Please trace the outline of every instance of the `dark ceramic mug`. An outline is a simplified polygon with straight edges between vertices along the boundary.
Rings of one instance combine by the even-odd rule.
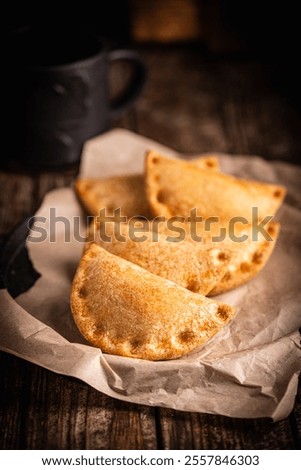
[[[29,166],[48,167],[79,162],[83,144],[88,139],[108,129],[112,121],[118,118],[131,107],[139,95],[145,81],[146,70],[144,65],[136,52],[124,49],[106,50],[105,44],[98,38],[89,33],[74,34],[61,36],[60,34],[50,36],[42,33],[36,34],[30,31],[15,34],[10,36],[7,93],[8,102],[7,113],[7,131],[5,136],[8,140],[8,153],[6,159],[18,162]],[[134,72],[130,82],[116,101],[110,104],[109,93],[109,65],[114,61],[126,61],[131,63]]]

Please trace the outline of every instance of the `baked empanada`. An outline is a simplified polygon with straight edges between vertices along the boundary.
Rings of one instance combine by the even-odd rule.
[[[225,304],[191,292],[164,278],[157,276],[126,260],[112,254],[95,244],[91,244],[85,252],[80,262],[72,285],[71,296],[71,308],[75,322],[83,336],[93,345],[100,348],[103,352],[136,358],[152,360],[163,360],[175,358],[188,353],[206,342],[231,320],[235,309]]]
[[[120,208],[120,213],[128,218],[143,216],[150,219],[151,215],[146,197],[145,190],[144,175],[135,175],[115,176],[108,178],[78,178],[75,182],[75,190],[78,197],[89,215],[99,216],[101,210],[105,209],[107,215],[112,216],[115,210]],[[196,158],[190,162],[200,168],[205,168],[209,171],[218,171],[219,167],[217,158],[213,155],[208,154],[204,157]]]
[[[212,217],[217,217],[221,225],[227,224],[232,219],[242,217],[248,223],[252,223],[256,215],[260,220],[268,216],[273,216],[280,206],[284,198],[286,191],[284,187],[277,185],[245,180],[219,172],[214,172],[199,168],[190,162],[177,159],[171,159],[151,150],[146,156],[146,194],[153,216],[163,216],[167,218],[178,216],[190,217],[192,209],[196,211],[197,215],[205,219]]]

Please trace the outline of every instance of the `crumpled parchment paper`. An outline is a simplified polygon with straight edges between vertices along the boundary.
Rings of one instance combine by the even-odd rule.
[[[222,170],[243,177],[284,184],[288,190],[287,198],[277,217],[282,226],[280,237],[273,255],[264,269],[252,282],[218,297],[238,309],[235,319],[200,349],[180,359],[158,362],[152,362],[104,354],[98,349],[88,345],[76,328],[70,312],[69,301],[70,286],[83,249],[83,243],[74,238],[75,230],[84,238],[86,219],[71,187],[49,192],[36,215],[38,219],[31,235],[35,239],[41,235],[41,227],[47,232],[47,239],[42,242],[28,241],[27,245],[33,264],[41,276],[32,288],[14,300],[5,289],[0,291],[0,348],[55,372],[79,378],[107,395],[131,402],[177,409],[248,418],[267,417],[278,420],[287,416],[293,408],[300,369],[300,337],[298,330],[301,324],[301,242],[300,237],[301,221],[300,168],[280,162],[267,162],[258,157],[219,155]],[[105,176],[142,172],[145,150],[152,148],[170,155],[177,155],[172,150],[128,131],[116,129],[89,141],[85,146],[81,168],[81,176]],[[50,210],[56,218],[55,228],[49,226]],[[62,222],[61,216],[67,218],[71,224]]]

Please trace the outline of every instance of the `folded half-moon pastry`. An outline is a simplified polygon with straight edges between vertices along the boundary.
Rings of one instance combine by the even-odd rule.
[[[280,228],[280,224],[275,222],[270,222],[267,226],[266,231],[267,235],[261,234],[256,234],[254,227],[250,226],[240,231],[240,236],[247,235],[246,241],[235,241],[228,236],[225,240],[218,245],[221,250],[224,249],[232,252],[232,256],[229,262],[225,268],[226,272],[217,282],[213,289],[209,293],[209,295],[217,295],[242,285],[251,280],[263,269],[271,255],[275,247]]]
[[[205,223],[201,222],[195,225],[185,222],[181,223],[177,221],[177,226],[185,236],[185,242],[210,250],[211,253],[219,253],[219,258],[222,258],[224,252],[230,254],[225,262],[222,266],[223,274],[219,279],[216,278],[215,286],[206,294],[210,295],[215,295],[220,294],[235,288],[253,279],[263,268],[266,264],[274,249],[279,235],[280,225],[278,222],[270,222],[260,229],[254,225],[246,225],[238,224],[231,229],[230,225],[222,226],[218,223],[211,224],[207,228]],[[162,237],[167,240],[178,235],[179,233],[172,231],[170,223],[168,228],[166,223],[161,223],[159,227],[159,232]]]
[[[261,219],[275,214],[283,200],[286,192],[284,187],[277,185],[239,179],[221,172],[214,172],[199,168],[190,162],[177,159],[171,159],[151,150],[146,156],[146,192],[149,205],[153,216],[164,216],[168,218],[175,216],[189,217],[193,208],[204,220],[213,217],[218,217],[221,224],[228,223],[232,218],[243,217],[247,223],[251,223],[255,216]]]
[[[132,220],[130,224],[119,224],[111,222],[97,224],[96,221],[90,228],[90,240],[94,241],[111,253],[128,260],[159,276],[166,278],[192,291],[205,295],[214,288],[227,272],[233,253],[225,248],[201,243],[191,243],[188,239],[176,242],[168,241],[167,236],[158,233],[150,229],[151,225],[148,221]],[[145,230],[142,225],[146,225]]]
[[[129,218],[143,216],[150,219],[151,215],[145,193],[145,187],[144,176],[139,174],[133,175],[115,176],[108,178],[78,178],[75,183],[75,190],[77,195],[88,214],[92,215],[99,216],[101,210],[105,209],[107,215],[113,215],[114,211],[120,208],[121,214]],[[191,163],[201,168],[205,168],[209,171],[217,171],[219,168],[217,158],[209,154],[209,155],[191,160]]]
[[[97,178],[79,178],[75,183],[75,189],[76,193],[88,214],[102,217],[101,211],[105,209],[105,215],[110,216],[114,215],[115,209],[120,209],[120,213],[130,218],[142,216],[147,217],[151,217],[145,194],[145,189],[144,180],[142,175],[135,174],[135,175],[116,176],[103,179]]]
[[[230,321],[234,314],[234,309],[227,305],[191,292],[164,278],[157,276],[126,260],[112,254],[95,244],[91,244],[82,257],[72,285],[71,296],[71,308],[74,319],[80,331],[89,342],[106,353],[151,360],[162,360],[175,358],[190,352],[208,340]]]

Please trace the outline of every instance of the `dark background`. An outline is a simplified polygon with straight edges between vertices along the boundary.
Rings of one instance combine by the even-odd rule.
[[[141,40],[135,32],[135,24],[138,11],[140,19],[144,15],[145,25],[155,16],[165,22],[166,28],[170,27],[169,22],[174,21],[174,13],[177,9],[182,12],[189,11],[182,6],[186,1],[199,17],[199,35],[195,34],[195,40],[203,44],[208,53],[212,55],[223,53],[240,52],[243,56],[251,55],[260,60],[267,60],[282,64],[290,64],[297,73],[300,53],[300,23],[298,2],[264,2],[257,0],[231,1],[227,0],[165,0],[165,2],[145,0],[109,0],[105,2],[94,2],[88,1],[76,3],[69,5],[63,2],[58,3],[54,2],[10,2],[3,15],[4,27],[8,32],[29,25],[35,28],[66,31],[84,28],[94,31],[118,43],[127,43]],[[182,38],[179,33],[173,41],[172,37],[169,42],[179,42],[187,40],[185,28],[183,28]],[[153,28],[153,33],[148,42],[156,42],[156,30],[158,23]],[[165,8],[160,12],[161,3],[165,4]],[[212,36],[216,37],[213,42]]]
[[[300,85],[301,75],[299,63],[301,38],[298,2],[264,2],[257,0],[231,1],[225,0],[156,0],[112,0],[104,2],[94,2],[88,1],[75,3],[71,5],[63,2],[10,2],[3,17],[5,31],[14,31],[28,26],[37,30],[56,32],[67,35],[73,30],[87,29],[107,38],[113,46],[147,47],[157,45],[171,48],[183,43],[188,48],[198,48],[201,56],[211,60],[225,59],[231,61],[251,60],[270,66],[265,70],[270,86],[277,88],[297,110],[301,111],[301,96]],[[189,18],[192,9],[200,27],[191,37],[187,34]],[[173,29],[178,31],[173,37],[172,32],[164,39],[164,28],[169,31]],[[141,38],[141,28],[148,32]],[[174,23],[183,21],[182,32],[179,24]]]

